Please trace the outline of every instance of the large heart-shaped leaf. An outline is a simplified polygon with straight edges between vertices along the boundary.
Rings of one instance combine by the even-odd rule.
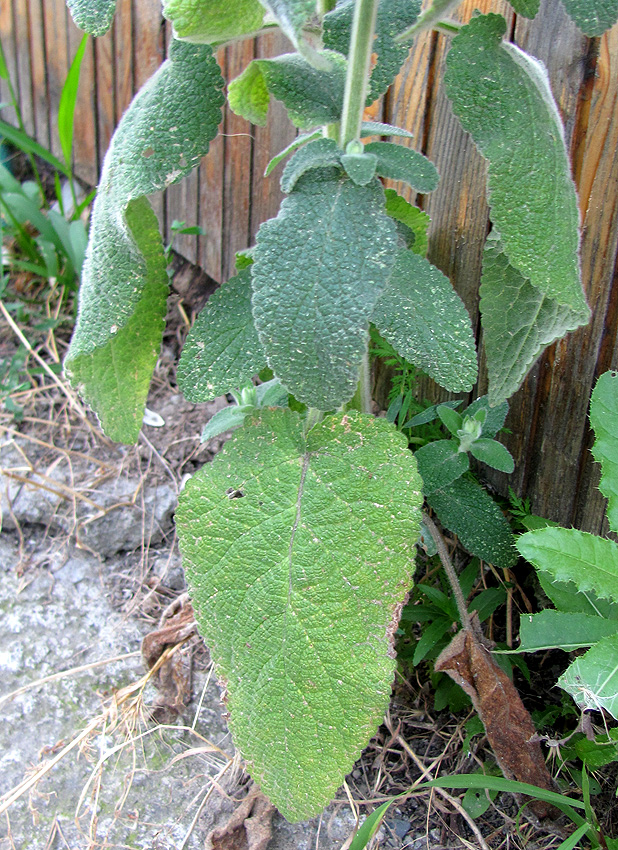
[[[579,260],[579,216],[574,184],[571,178],[562,125],[544,66],[512,44],[501,41],[507,26],[503,17],[492,14],[472,19],[454,39],[447,58],[446,86],[456,114],[489,163],[489,196],[492,220],[501,234],[503,247],[510,261],[530,283],[548,296],[580,313],[587,310],[580,279]]]
[[[606,372],[599,378],[592,394],[590,406],[590,421],[595,434],[595,441],[592,451],[595,460],[601,464],[601,475],[599,489],[608,500],[607,515],[611,530],[618,533],[618,373]]]
[[[294,190],[283,202],[278,216],[262,225],[258,233],[253,266],[253,310],[256,328],[271,368],[295,397],[309,406],[328,411],[349,400],[355,392],[361,363],[367,347],[369,321],[376,301],[388,280],[395,258],[397,239],[395,223],[384,213],[384,193],[377,179],[367,186],[357,186],[338,168],[310,170],[297,182]]]
[[[132,426],[120,411],[124,403],[128,376],[146,388],[154,366],[163,328],[166,301],[146,295],[158,288],[156,277],[163,255],[162,240],[152,225],[148,204],[135,205],[131,223],[126,210],[131,202],[178,181],[198,164],[216,134],[221,115],[223,79],[210,47],[173,41],[170,51],[170,57],[138,93],[118,126],[105,159],[99,188],[93,210],[89,245],[83,269],[78,320],[65,364],[69,375],[95,407],[110,437],[127,443],[137,439],[142,419],[138,406],[133,408]],[[105,359],[114,351],[113,368],[106,374],[85,366],[82,359],[106,347]],[[114,341],[122,329],[132,329],[132,343],[126,342],[118,351]],[[147,316],[137,325],[134,317],[149,304]],[[157,329],[157,342],[147,327],[148,322]],[[157,252],[160,260],[152,259]]]
[[[405,438],[387,421],[352,412],[327,417],[304,437],[302,418],[288,410],[267,410],[238,431],[213,462],[202,467],[181,495],[176,521],[198,623],[224,683],[232,735],[262,789],[289,820],[302,820],[319,812],[327,804],[381,720],[389,699],[394,670],[393,633],[414,572],[414,546],[420,529],[421,483]]]

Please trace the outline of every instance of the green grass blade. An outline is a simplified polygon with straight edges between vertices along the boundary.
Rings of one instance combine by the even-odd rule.
[[[476,774],[462,774],[455,776],[437,778],[421,785],[420,789],[436,787],[461,789],[478,788],[524,794],[531,796],[559,807],[585,809],[585,804],[580,801],[566,798],[562,795],[530,784],[498,777],[484,776]]]
[[[389,800],[367,817],[359,829],[350,845],[349,850],[364,850],[368,844],[378,831],[389,807],[394,800]]]
[[[67,169],[71,170],[74,124],[74,115],[79,84],[81,64],[84,56],[89,37],[86,33],[82,39],[71,65],[62,90],[59,104],[57,124],[60,142]]]
[[[0,119],[0,135],[25,152],[38,156],[66,176],[70,176],[68,171],[65,165],[51,153],[20,130],[5,122]]]
[[[584,823],[570,836],[558,846],[557,850],[573,850],[577,845],[581,838],[587,833],[590,828],[588,824]]]

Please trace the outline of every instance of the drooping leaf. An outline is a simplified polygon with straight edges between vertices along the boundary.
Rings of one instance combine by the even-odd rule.
[[[514,460],[507,448],[496,440],[481,437],[473,442],[470,448],[470,453],[479,461],[487,464],[495,469],[509,474],[513,472],[514,468]]]
[[[402,128],[386,123],[370,121],[363,121],[361,127],[361,137],[367,137],[376,135],[381,136],[405,137],[404,138],[414,139],[414,135],[406,129]]]
[[[427,235],[430,219],[427,213],[412,205],[392,189],[385,189],[386,203],[386,212],[393,218],[404,226],[409,232],[409,236],[406,240],[407,246],[416,254],[425,257],[428,249],[428,239]]]
[[[266,365],[266,357],[257,335],[251,310],[251,267],[238,271],[236,276],[218,289],[209,299],[188,335],[178,366],[177,377],[179,387],[187,399],[193,402],[208,401],[244,385]]]
[[[478,398],[467,407],[464,412],[466,416],[476,416],[479,410],[483,409],[487,411],[485,418],[482,424],[482,433],[484,437],[494,437],[503,428],[509,409],[509,404],[505,401],[495,406],[490,406],[489,395],[485,395]]]
[[[604,637],[618,633],[618,622],[591,615],[579,613],[567,613],[546,609],[537,614],[520,616],[520,652],[532,652],[554,648],[561,648],[568,652],[584,647],[589,647]]]
[[[510,261],[530,283],[548,296],[580,313],[587,310],[580,279],[578,251],[579,243],[579,216],[574,184],[571,178],[561,121],[550,89],[546,70],[541,63],[525,54],[513,44],[501,41],[506,29],[506,21],[500,15],[490,14],[473,18],[453,40],[447,59],[446,85],[455,113],[489,163],[489,196],[492,220],[501,234],[502,244]]]
[[[365,187],[356,186],[339,168],[312,170],[300,179],[291,195],[284,199],[278,216],[262,225],[258,233],[253,266],[253,310],[256,327],[270,366],[283,383],[299,401],[322,410],[333,409],[351,398],[356,388],[360,365],[367,346],[369,320],[377,298],[388,280],[395,259],[396,235],[394,222],[385,214],[383,190],[377,180]]]
[[[286,165],[282,174],[280,184],[283,192],[290,193],[302,175],[312,169],[340,165],[341,152],[336,142],[328,138],[319,138],[306,144],[292,156]]]
[[[455,392],[471,390],[477,375],[476,349],[469,316],[461,300],[446,277],[424,258],[410,251],[401,251],[385,290],[378,300],[372,318],[381,335],[393,345],[401,356],[420,368],[447,389]]]
[[[516,545],[520,553],[538,569],[550,574],[554,578],[562,582],[573,581],[580,591],[592,591],[601,598],[618,601],[618,545],[609,539],[603,538],[575,529],[548,527],[526,533],[518,537]]]
[[[598,490],[608,499],[607,515],[611,531],[618,532],[618,373],[606,372],[598,380],[591,397],[590,408],[590,421],[595,434],[595,442],[592,448],[592,453],[596,461],[601,464],[601,477]]]
[[[301,37],[306,27],[309,31],[317,29],[316,8],[314,0],[260,0],[265,9],[273,15],[285,33],[295,46],[299,47]]]
[[[83,269],[78,320],[66,361],[67,372],[75,374],[74,380],[83,386],[88,372],[82,365],[78,379],[74,365],[76,359],[94,354],[98,348],[105,348],[128,324],[138,336],[137,346],[150,334],[135,323],[135,315],[150,288],[153,263],[147,253],[161,251],[161,239],[149,225],[149,215],[142,204],[135,207],[135,217],[144,216],[145,226],[130,225],[125,212],[130,202],[176,182],[198,164],[216,134],[221,115],[223,80],[210,48],[173,41],[170,51],[170,57],[138,93],[117,128],[104,162],[100,185],[93,208],[89,247]],[[130,357],[114,360],[114,370],[119,383],[140,364],[143,369],[148,358]],[[111,417],[118,401],[110,397],[107,414],[99,407],[95,411],[113,427]],[[85,384],[85,396],[97,397],[99,405],[106,404],[104,395]],[[139,415],[132,438],[124,425],[122,441],[136,439],[141,419]],[[160,322],[152,321],[161,338],[165,306],[164,302],[160,308]]]
[[[265,10],[258,0],[202,0],[163,0],[163,14],[173,25],[176,38],[196,43],[220,44],[230,40],[249,36],[262,26]]]
[[[439,176],[437,170],[431,161],[422,154],[413,149],[398,144],[387,142],[370,142],[365,145],[365,152],[375,154],[378,159],[376,170],[380,176],[405,182],[418,192],[426,193],[434,190],[438,186]]]
[[[326,805],[381,720],[389,699],[394,669],[392,636],[414,569],[414,548],[420,525],[420,480],[405,438],[388,422],[353,412],[327,417],[304,437],[302,419],[288,410],[269,410],[236,433],[226,447],[190,481],[181,496],[176,519],[197,620],[226,689],[232,736],[262,789],[289,821],[301,820],[316,814]]]
[[[420,0],[380,0],[378,7],[373,52],[375,60],[369,84],[367,103],[371,103],[387,90],[408,55],[409,46],[395,43],[395,38],[398,33],[410,26],[417,20],[421,5]],[[324,17],[324,43],[326,47],[346,55],[349,49],[354,6],[354,0],[345,0]]]
[[[320,129],[313,132],[299,135],[287,146],[270,160],[265,170],[264,175],[265,177],[269,176],[276,166],[291,153],[308,142],[321,137],[323,132]]]
[[[515,563],[517,555],[513,545],[514,539],[507,521],[498,506],[483,488],[473,480],[464,477],[456,480],[451,484],[426,495],[428,504],[435,512],[443,525],[458,536],[461,543],[468,551],[482,559],[502,568],[509,568]]]
[[[328,70],[317,69],[299,54],[286,54],[270,59],[256,59],[236,78],[228,85],[228,101],[232,111],[259,126],[265,125],[271,95],[283,103],[293,124],[303,129],[335,122],[339,120],[342,108],[346,69],[346,60],[340,55],[330,51],[322,51],[320,55],[328,65]]]
[[[480,301],[489,384],[489,398],[492,405],[498,404],[511,396],[520,386],[529,370],[547,346],[567,333],[586,323],[589,318],[588,309],[575,311],[544,294],[530,283],[509,261],[496,234],[492,232],[484,248]]]
[[[558,685],[569,693],[581,708],[600,710],[604,708],[618,721],[618,634],[603,638],[586,653],[575,660],[558,680]]]
[[[586,36],[600,36],[618,21],[618,0],[562,0],[563,5],[569,15]]]
[[[67,6],[77,27],[94,36],[100,36],[106,33],[112,22],[116,7],[116,0],[67,0]]]
[[[216,412],[203,428],[200,441],[203,443],[228,431],[232,431],[244,424],[247,415],[251,414],[255,409],[254,405],[247,404],[245,405],[231,405]]]
[[[137,439],[142,423],[151,376],[157,361],[164,326],[169,282],[166,270],[167,265],[156,217],[147,199],[139,198],[128,203],[125,213],[127,239],[131,240],[143,264],[140,298],[127,322],[122,326],[110,331],[107,341],[91,350],[76,349],[73,344],[65,366],[72,383],[98,415],[105,433],[118,442],[131,443]]]
[[[429,443],[416,450],[415,456],[423,483],[423,492],[426,494],[452,483],[469,469],[469,461],[467,453],[457,451],[457,444],[451,440],[438,440]]]
[[[540,0],[509,0],[516,13],[532,19],[536,16],[540,7]]]
[[[553,579],[551,575],[542,570],[538,570],[538,579],[543,591],[560,612],[571,613],[580,613],[612,620],[618,620],[618,603],[613,603],[605,599],[601,599],[595,594],[590,591],[583,592],[579,590],[574,582],[561,582]]]

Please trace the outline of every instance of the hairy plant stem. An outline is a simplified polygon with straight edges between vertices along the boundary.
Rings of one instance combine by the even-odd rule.
[[[336,4],[336,0],[317,0],[317,12],[320,17],[323,17],[326,13],[330,11],[334,8]]]
[[[433,521],[424,511],[422,516],[423,522],[434,541],[442,564],[446,573],[454,595],[461,623],[464,629],[471,632],[474,631],[471,620],[459,581],[457,574],[452,564],[449,553],[442,535]]]
[[[349,142],[359,138],[366,98],[378,3],[378,0],[356,0],[353,20],[342,114],[340,140],[340,146],[343,151]]]

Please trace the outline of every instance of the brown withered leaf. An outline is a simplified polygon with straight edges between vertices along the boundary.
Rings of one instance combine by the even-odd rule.
[[[166,660],[157,671],[154,680],[158,690],[158,695],[152,711],[154,718],[159,722],[171,720],[183,711],[191,696],[192,648],[191,644],[185,644]],[[193,609],[186,593],[173,602],[163,613],[158,628],[144,637],[142,644],[142,655],[147,669],[152,669],[167,648],[183,642],[197,631]]]
[[[471,698],[473,705],[484,725],[488,739],[499,765],[506,778],[528,783],[547,790],[555,790],[551,776],[547,769],[531,718],[512,682],[493,659],[490,652],[473,632],[465,629],[460,631],[440,655],[435,664],[435,670],[447,673]],[[555,817],[560,813],[552,805],[535,799],[529,806],[538,818]]]
[[[254,785],[245,798],[223,826],[213,829],[206,838],[205,845],[205,850],[266,850],[272,838],[272,819],[276,810],[265,795]]]

